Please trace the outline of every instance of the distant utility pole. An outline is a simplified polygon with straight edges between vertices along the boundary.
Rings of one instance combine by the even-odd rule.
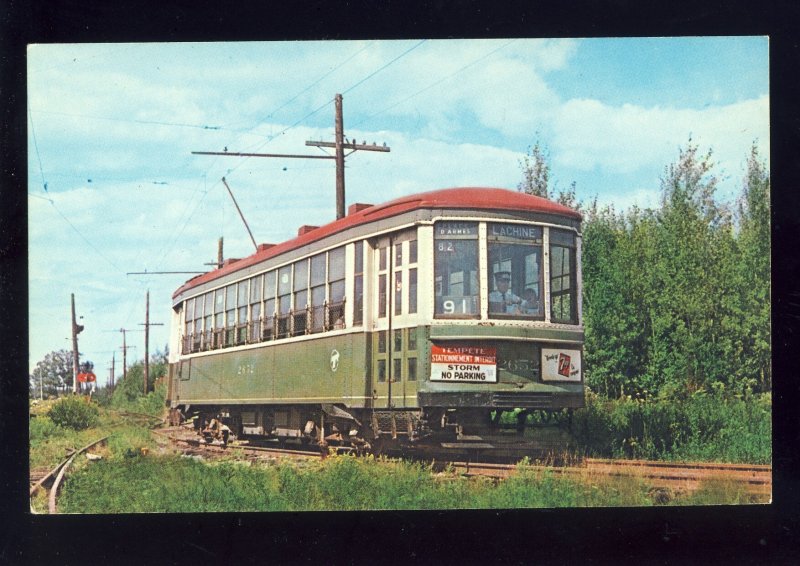
[[[78,325],[76,321],[74,292],[71,296],[71,309],[72,331],[73,359],[73,393],[78,393],[77,377],[79,369],[79,356],[77,335],[84,329],[84,325]]]
[[[144,371],[144,394],[147,395],[148,391],[149,369],[149,326],[163,326],[163,323],[151,323],[149,320],[149,289],[146,294],[146,312],[145,323],[139,323],[144,325],[145,337]]]
[[[216,263],[204,263],[204,265],[210,266],[214,266],[220,270],[223,265],[223,237],[219,237],[218,242],[217,259]]]
[[[311,141],[306,141],[304,145],[335,149],[335,155],[311,155],[277,154],[246,153],[234,152],[216,152],[194,151],[193,154],[206,155],[245,157],[268,157],[291,158],[322,159],[334,159],[336,164],[336,198],[337,220],[345,217],[345,176],[344,172],[345,158],[344,149],[350,149],[352,153],[358,150],[387,152],[391,149],[384,143],[381,147],[374,143],[368,145],[365,141],[358,145],[355,140],[348,142],[344,136],[342,105],[342,94],[335,94],[335,142]]]
[[[123,381],[127,376],[127,349],[135,347],[133,346],[128,346],[126,342],[126,336],[127,332],[138,332],[143,330],[134,330],[130,329],[120,328],[118,331],[122,334],[123,338],[123,344],[121,348],[123,355]]]
[[[112,359],[110,371],[110,378],[109,385],[111,390],[113,390],[114,386],[115,370],[115,352],[112,352]]]

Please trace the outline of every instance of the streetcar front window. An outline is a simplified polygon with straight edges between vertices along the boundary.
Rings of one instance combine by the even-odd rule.
[[[438,222],[435,229],[434,255],[435,271],[435,313],[437,317],[465,317],[470,318],[479,316],[478,239],[478,224],[473,222]]]
[[[533,319],[544,319],[544,310],[542,300],[543,283],[542,262],[542,240],[543,232],[541,227],[511,224],[488,223],[487,230],[489,301],[489,317],[519,317]]]
[[[573,324],[577,323],[577,302],[576,291],[577,287],[576,248],[575,237],[573,233],[561,230],[551,230],[550,237],[550,271],[551,319],[555,322],[569,323]]]

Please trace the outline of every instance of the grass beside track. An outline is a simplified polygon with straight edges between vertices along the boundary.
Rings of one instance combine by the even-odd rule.
[[[427,465],[393,460],[340,456],[300,463],[284,462],[270,465],[245,463],[231,460],[209,463],[179,456],[134,456],[96,462],[69,477],[59,507],[65,513],[195,512],[342,510],[395,510],[649,506],[659,504],[734,504],[755,502],[736,486],[712,484],[692,494],[675,497],[652,491],[643,481],[596,476],[570,478],[520,465],[515,476],[500,482],[479,478],[463,478],[451,472],[435,473]]]
[[[97,451],[104,459],[92,462],[78,457],[63,487],[59,501],[60,513],[208,512],[264,511],[531,508],[739,504],[763,502],[750,496],[740,484],[711,482],[690,493],[674,493],[653,489],[642,480],[595,475],[566,476],[520,465],[514,477],[498,482],[479,477],[464,478],[449,470],[438,474],[425,464],[382,459],[333,456],[327,459],[299,462],[283,461],[273,464],[253,464],[229,459],[210,463],[163,452],[148,429],[148,420],[101,408],[98,425],[80,432],[55,425],[47,415],[46,405],[33,408],[30,423],[30,468],[52,468],[65,458],[67,453],[109,434],[107,445]],[[596,433],[613,429],[622,438],[638,437],[638,446],[650,446],[650,435],[657,429],[646,406],[628,402],[614,404],[612,414],[622,418],[600,420],[602,403],[591,402],[585,419],[591,420]],[[706,402],[691,407],[689,424],[700,429],[707,420],[692,420],[711,411]],[[766,405],[747,410],[759,417],[740,420],[762,423]],[[740,458],[745,461],[767,459],[770,452],[759,448],[757,457]],[[687,446],[686,437],[675,437],[669,447]],[[609,437],[595,446],[614,445],[618,436]],[[722,441],[708,438],[705,445],[721,445]],[[729,405],[740,414],[742,404]],[[576,428],[587,425],[576,417]],[[640,421],[647,433],[639,436]],[[770,437],[759,429],[758,438]],[[725,439],[726,425],[719,434]]]

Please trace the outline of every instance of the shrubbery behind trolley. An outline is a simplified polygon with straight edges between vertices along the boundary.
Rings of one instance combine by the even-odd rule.
[[[422,193],[374,206],[354,203],[346,217],[321,227],[302,226],[296,238],[278,245],[263,244],[249,258],[227,260],[221,268],[191,279],[174,293],[168,401],[173,419],[197,415],[196,425],[201,429],[216,418],[236,436],[375,447],[389,442],[454,446],[459,442],[488,441],[503,410],[568,410],[583,406],[580,214],[546,199],[501,189],[459,188]]]

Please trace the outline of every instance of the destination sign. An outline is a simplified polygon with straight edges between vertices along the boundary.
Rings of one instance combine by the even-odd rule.
[[[437,239],[442,238],[446,238],[470,236],[478,236],[477,224],[473,222],[436,222],[435,236]]]
[[[488,226],[488,238],[498,238],[524,240],[539,242],[542,240],[542,228],[537,226],[532,226],[512,224],[502,224],[490,223]]]
[[[456,346],[444,347],[433,344],[431,348],[431,381],[448,382],[463,382],[496,383],[497,379],[496,367],[497,363],[496,348],[465,346]]]

